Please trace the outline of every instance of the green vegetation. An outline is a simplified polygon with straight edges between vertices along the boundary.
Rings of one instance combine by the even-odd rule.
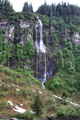
[[[32,110],[34,111],[36,116],[40,117],[41,115],[42,113],[43,115],[43,107],[44,109],[42,101],[38,92],[38,90],[35,97],[35,98],[31,106]]]
[[[49,16],[50,17],[52,15],[59,17],[60,17],[60,16],[64,18],[64,19],[68,24],[70,22],[71,24],[71,20],[73,23],[76,23],[78,25],[80,22],[79,21],[80,17],[79,19],[80,14],[79,10],[80,12],[80,8],[77,6],[68,4],[65,2],[61,4],[60,3],[57,5],[56,5],[52,3],[52,5],[47,5],[46,1],[45,3],[38,8],[37,13]],[[77,19],[78,17],[78,21]],[[73,21],[75,20],[75,22]]]
[[[30,84],[33,84],[35,83],[40,85],[40,81],[37,80],[35,77],[33,77],[33,75],[31,75],[31,73],[29,72],[29,70],[23,70],[23,69],[21,69],[21,72],[20,69],[17,69],[16,71],[9,68],[8,67],[4,67],[4,66],[0,65],[0,69],[3,73],[9,75],[9,76],[6,76],[4,79],[5,82],[13,82],[14,81],[16,84],[23,84],[24,85],[25,83],[30,83]],[[17,79],[14,81],[15,78]],[[24,77],[24,76],[26,76]],[[17,71],[18,71],[18,72]],[[19,71],[20,71],[20,72]]]
[[[67,71],[62,71],[60,70],[52,79],[46,82],[46,87],[51,90],[56,94],[60,94],[58,95],[62,97],[65,99],[67,99],[69,97],[74,99],[74,96],[76,96],[75,100],[78,99],[79,99],[78,93],[79,95],[80,93],[80,89],[79,85],[80,87],[79,77],[78,79],[75,77],[79,75],[76,73],[74,74],[76,75],[70,75],[67,73],[65,72]]]
[[[30,119],[28,120],[35,119],[60,119],[76,119],[80,118],[80,107],[74,107],[68,102],[66,101],[72,101],[72,102],[80,104],[80,42],[73,41],[72,42],[72,38],[74,38],[74,34],[78,33],[77,37],[80,33],[80,8],[74,5],[70,5],[65,3],[56,5],[52,4],[51,6],[46,4],[46,2],[38,8],[37,12],[33,14],[33,8],[31,3],[30,5],[26,2],[25,1],[22,12],[15,12],[9,1],[7,0],[4,2],[0,0],[0,24],[2,21],[5,25],[4,27],[0,28],[0,119],[5,118],[16,117],[20,119]],[[46,89],[46,90],[42,89],[41,82],[34,77],[35,71],[34,67],[36,67],[35,60],[36,56],[36,52],[34,42],[35,33],[34,30],[35,23],[37,22],[37,17],[36,19],[37,14],[41,20],[43,24],[43,39],[47,49],[47,53],[49,53],[45,56],[51,58],[49,57],[53,56],[52,59],[54,59],[54,71],[52,71],[54,76],[49,80],[45,83]],[[10,99],[14,105],[13,108],[16,105],[21,106],[19,105],[23,104],[23,108],[27,111],[23,114],[16,113],[16,112],[12,110],[12,108],[9,103],[6,102]],[[30,26],[28,27],[20,27],[20,21],[25,24],[25,23]],[[64,99],[60,99],[54,98],[53,94],[57,94],[56,95],[61,97]],[[12,33],[10,27],[14,27],[14,31]],[[49,69],[49,65],[47,61],[47,69]],[[47,58],[46,60],[50,60],[52,60]],[[38,93],[37,89],[39,89]],[[80,37],[79,40],[80,41]]]
[[[59,108],[57,112],[51,117],[53,118],[55,118],[59,119],[57,118],[66,119],[79,119],[80,115],[79,111],[80,113],[80,109],[75,107],[70,107],[66,108],[62,107],[60,108]]]
[[[74,54],[75,58],[75,68],[77,72],[80,72],[80,46],[76,46],[74,50],[75,50]]]
[[[33,11],[32,2],[29,6],[27,2],[24,3],[23,12],[33,12]]]

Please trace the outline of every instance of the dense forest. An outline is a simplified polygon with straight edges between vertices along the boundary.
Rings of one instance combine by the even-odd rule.
[[[23,8],[21,12],[16,12],[13,8],[11,4],[8,0],[0,0],[0,119],[9,119],[14,117],[20,119],[25,119],[32,120],[36,119],[43,120],[69,120],[67,119],[74,120],[80,120],[80,7],[75,5],[71,5],[65,2],[63,3],[49,5],[45,2],[44,4],[40,6],[36,12],[33,11],[33,6],[27,2],[25,2]],[[42,52],[38,52],[35,44],[36,40],[40,41],[40,36],[43,43],[42,45],[46,50]],[[46,71],[46,82],[44,83],[45,73]],[[19,107],[22,111],[18,111]],[[45,89],[43,88],[45,85]],[[11,119],[14,120],[16,119]]]

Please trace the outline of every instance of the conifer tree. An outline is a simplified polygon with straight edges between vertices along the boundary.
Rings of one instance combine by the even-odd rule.
[[[1,0],[0,1],[0,13],[2,8],[2,4]]]
[[[29,11],[28,9],[29,12],[33,12],[33,8],[32,3],[28,6]]]
[[[23,12],[33,12],[32,2],[29,6],[28,3],[28,2],[25,2],[23,8]]]
[[[33,102],[31,106],[32,110],[35,112],[36,116],[38,116],[39,117],[42,113],[43,115],[43,112],[44,106],[42,101],[38,90],[37,89],[36,95]]]
[[[23,8],[23,12],[28,12],[28,2],[25,2]]]

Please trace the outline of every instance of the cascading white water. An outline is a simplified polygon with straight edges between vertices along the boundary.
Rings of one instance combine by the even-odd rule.
[[[38,52],[46,53],[47,51],[46,52],[46,47],[44,43],[43,42],[43,36],[42,32],[43,26],[41,21],[38,17],[38,20],[35,27],[35,30],[36,34],[35,32],[36,38],[35,43],[37,51]],[[37,38],[38,30],[37,29],[39,28],[40,36],[40,40],[39,42]]]
[[[47,52],[46,47],[43,41],[43,33],[42,29],[43,31],[43,26],[41,21],[38,16],[38,20],[35,26],[35,44],[37,51],[37,56],[36,65],[37,79],[40,79],[42,82],[43,87],[45,82],[46,82],[47,78],[47,69],[46,58],[46,54]],[[44,71],[42,76],[40,76],[42,77],[38,76],[39,66],[41,67],[41,66],[39,62],[39,58],[40,54],[43,54],[44,58]],[[38,39],[38,30],[39,28],[40,37],[39,41]],[[42,65],[42,67],[43,67],[43,66]]]
[[[47,75],[47,70],[46,59],[46,52],[44,55],[45,60],[45,64],[44,75],[44,81],[46,81]]]

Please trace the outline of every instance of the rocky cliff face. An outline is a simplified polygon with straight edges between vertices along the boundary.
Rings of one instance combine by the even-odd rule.
[[[73,35],[72,34],[70,38],[69,31],[70,30],[66,29],[63,32],[63,33],[58,29],[55,28],[54,25],[48,25],[48,27],[46,28],[43,23],[43,27],[41,29],[40,25],[42,25],[42,22],[38,20],[38,23],[36,18],[32,21],[21,19],[20,18],[17,22],[16,20],[14,24],[10,24],[7,20],[2,20],[4,21],[0,22],[0,27],[5,30],[4,35],[4,43],[10,43],[13,45],[11,46],[16,46],[16,48],[12,47],[13,50],[11,51],[15,51],[14,55],[10,56],[9,61],[10,68],[11,67],[17,65],[17,67],[21,65],[22,65],[23,68],[26,69],[28,68],[27,62],[28,60],[32,62],[31,67],[34,71],[34,76],[40,80],[42,81],[45,80],[45,81],[53,77],[53,76],[58,70],[60,66],[59,65],[59,58],[58,54],[59,50],[61,50],[63,54],[64,42],[63,44],[63,39],[70,39],[70,44],[71,42],[73,43],[80,44],[80,36],[79,32],[74,32]],[[35,53],[33,57],[31,58],[29,58],[25,57],[25,52],[24,47],[26,47],[28,43],[32,42],[31,41],[33,42],[33,46],[35,50]],[[17,50],[18,46],[17,48],[18,43],[20,45],[19,47],[19,51]],[[18,54],[17,52],[19,52],[19,58],[16,56],[14,56]],[[63,61],[65,64],[65,59],[63,55]],[[23,58],[22,56],[23,53]],[[32,23],[33,21],[33,25]]]
[[[76,45],[80,45],[80,36],[79,32],[74,32],[72,36],[71,35],[72,43],[78,44]]]
[[[31,27],[29,22],[23,19],[18,20],[20,21],[15,21],[15,24],[11,24],[6,20],[2,20],[4,21],[0,22],[0,27],[5,30],[5,35],[4,33],[5,38],[4,42],[5,42],[9,41],[7,40],[10,39],[10,41],[14,42],[14,44],[21,43],[21,44],[25,44],[25,42],[24,38],[28,40],[26,41],[30,41],[30,39],[32,39],[31,33],[30,35],[29,33],[33,32],[31,31],[33,30],[29,27]],[[26,37],[25,35],[26,33]],[[28,32],[28,35],[27,33]]]
[[[35,72],[35,77],[39,76],[38,77],[39,80],[43,80],[45,75],[45,70],[46,72],[46,80],[51,78],[53,75],[55,71],[55,67],[56,61],[53,54],[54,50],[53,47],[53,43],[51,37],[49,33],[50,33],[50,30],[48,29],[43,29],[42,36],[43,36],[43,40],[44,44],[46,47],[46,64],[45,61],[45,55],[43,51],[43,55],[41,52],[37,57],[37,53],[36,51],[35,54],[34,58],[33,56],[33,61],[34,65],[33,63],[32,67]],[[5,43],[9,42],[9,41],[15,45],[19,44],[23,44],[21,45],[26,46],[27,43],[30,42],[31,39],[34,43],[34,48],[36,47],[35,44],[35,29],[33,34],[33,29],[32,29],[30,24],[29,21],[23,20],[25,19],[20,19],[19,21],[15,21],[15,24],[11,25],[13,24],[11,24],[6,20],[5,20],[0,23],[0,27],[5,30],[5,35],[4,33],[5,38],[4,41]],[[15,59],[10,58],[10,67],[15,66],[15,64],[18,64],[17,60]],[[37,37],[39,37],[36,39],[40,40],[40,32],[38,28],[38,33]],[[38,57],[38,62],[39,63],[37,63],[37,59]],[[37,69],[37,64],[38,64],[38,70]],[[45,63],[46,65],[46,71],[45,68]],[[44,49],[44,45],[43,48],[41,47],[43,49]],[[24,68],[26,66],[25,64]],[[35,28],[35,23],[34,26]],[[15,49],[14,50],[16,53]],[[53,29],[52,30],[53,32]],[[36,50],[37,51],[37,48]]]
[[[35,26],[34,37],[35,35],[34,40],[34,42],[36,47],[36,51],[37,51],[35,55],[34,63],[34,67],[33,67],[35,71],[35,77],[36,77],[40,80],[45,82],[47,80],[53,77],[53,76],[58,68],[57,67],[56,63],[57,63],[56,59],[54,55],[54,46],[51,36],[51,29],[54,33],[53,26],[50,27],[53,29],[47,28],[48,29],[43,28],[43,25],[41,21],[39,19]]]

